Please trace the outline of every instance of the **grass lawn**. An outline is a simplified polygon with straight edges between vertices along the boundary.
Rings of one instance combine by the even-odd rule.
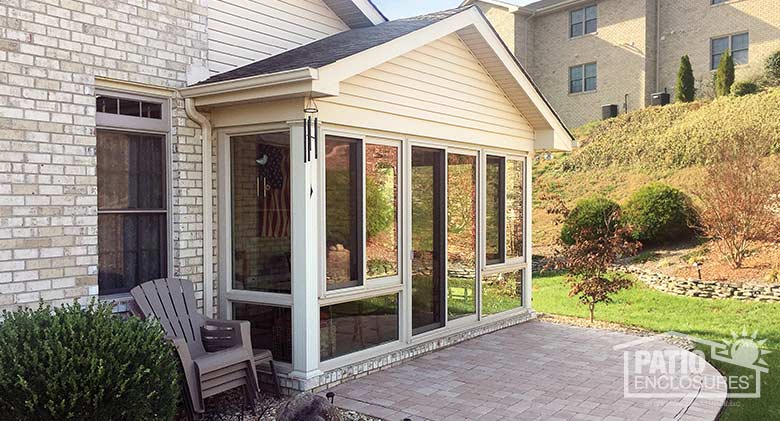
[[[740,333],[744,327],[751,334],[758,330],[758,339],[767,339],[766,348],[773,352],[763,357],[769,365],[769,373],[762,375],[762,399],[739,399],[731,400],[722,420],[745,420],[780,419],[780,304],[749,302],[742,302],[735,300],[710,300],[670,295],[649,288],[638,282],[634,287],[616,295],[614,304],[596,306],[596,319],[638,327],[657,332],[675,331],[703,338],[720,341],[732,338],[732,332]],[[587,318],[587,308],[574,298],[569,298],[564,276],[557,275],[535,276],[533,286],[533,307],[537,312]],[[746,370],[742,373],[731,366],[710,361],[726,375],[751,374]]]

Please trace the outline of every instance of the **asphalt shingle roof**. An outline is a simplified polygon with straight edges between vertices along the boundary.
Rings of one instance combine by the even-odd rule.
[[[369,27],[348,30],[281,53],[253,63],[215,75],[197,84],[201,85],[304,68],[319,68],[411,33],[454,15],[472,6],[463,7],[410,18],[396,20]]]

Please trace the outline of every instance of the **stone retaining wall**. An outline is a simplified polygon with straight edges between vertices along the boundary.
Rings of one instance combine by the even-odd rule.
[[[703,298],[720,299],[732,299],[752,301],[775,302],[780,302],[780,284],[758,284],[731,282],[703,281],[696,279],[675,277],[657,273],[633,266],[621,266],[619,270],[636,276],[640,281],[657,290],[671,294]]]

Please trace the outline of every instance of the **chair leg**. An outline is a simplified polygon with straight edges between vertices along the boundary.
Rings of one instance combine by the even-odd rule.
[[[270,368],[275,388],[276,395],[277,397],[281,397],[282,396],[281,389],[278,376],[275,367],[274,362],[272,359],[269,363]]]

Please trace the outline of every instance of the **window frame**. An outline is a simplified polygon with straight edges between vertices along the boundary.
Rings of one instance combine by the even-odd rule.
[[[598,65],[595,61],[572,66],[568,67],[568,95],[576,95],[594,93],[598,91]],[[572,79],[572,70],[578,68],[580,69],[582,77],[579,79]],[[580,80],[582,90],[578,91],[572,91],[572,84],[576,80]],[[587,67],[593,65],[596,69],[594,77],[587,77]],[[595,79],[595,88],[588,90],[587,87],[587,79]]]
[[[748,56],[748,62],[737,64],[735,61],[735,67],[748,65],[750,60],[750,31],[742,31],[710,38],[709,46],[710,62],[710,71],[716,71],[719,65],[720,57],[727,51],[729,51],[733,58],[735,50],[733,49],[734,43],[734,37],[745,35],[747,38],[747,48],[736,50],[737,51],[746,51]],[[718,53],[719,57],[716,63],[714,59],[715,54],[714,51],[714,43],[724,39],[728,40],[728,48],[722,52]]]
[[[483,262],[482,269],[482,277],[490,275],[524,268],[528,260],[527,252],[528,242],[524,240],[522,255],[512,257],[507,255],[506,244],[506,206],[507,202],[506,187],[506,160],[521,161],[523,168],[523,191],[522,195],[524,211],[523,222],[523,237],[526,238],[528,231],[528,223],[530,216],[526,215],[528,212],[529,190],[527,181],[529,168],[529,160],[527,155],[507,153],[493,150],[484,150],[484,160],[485,164],[482,178],[484,185],[483,192],[484,210],[481,217],[482,235],[482,250],[480,258]],[[503,261],[496,263],[488,263],[487,256],[487,220],[486,216],[487,188],[487,157],[504,157],[502,188],[503,187],[503,222],[500,226],[501,231],[501,251],[503,255]]]
[[[589,35],[598,34],[598,9],[597,4],[591,4],[589,5],[570,10],[568,15],[569,19],[568,34],[568,39],[574,39],[583,37]],[[587,19],[587,10],[592,8],[596,9],[596,17],[592,19]],[[587,23],[591,21],[596,21],[596,26],[595,31],[587,32]],[[575,24],[580,24],[582,27],[582,33],[574,35],[573,28]],[[573,17],[576,12],[582,12],[582,20],[575,22]]]
[[[360,199],[362,203],[361,220],[362,249],[360,252],[362,260],[362,284],[336,289],[327,289],[327,253],[321,253],[319,261],[319,291],[318,295],[320,307],[324,306],[359,300],[392,293],[399,293],[403,289],[404,281],[403,262],[404,248],[402,239],[405,235],[404,220],[404,208],[405,198],[402,184],[405,180],[404,139],[400,137],[382,136],[374,134],[369,135],[361,131],[340,130],[332,128],[322,128],[322,141],[319,146],[320,156],[325,157],[325,137],[330,136],[357,140],[360,145],[360,171],[362,191]],[[389,276],[374,278],[368,278],[368,271],[366,253],[366,227],[365,192],[366,179],[365,156],[367,144],[371,144],[395,147],[397,152],[397,169],[396,180],[398,187],[396,220],[398,233],[396,238],[398,266],[398,274]],[[317,162],[319,179],[323,181],[318,184],[320,199],[320,225],[325,227],[327,222],[326,167],[326,159],[322,159]],[[327,250],[327,236],[326,229],[322,229],[318,240],[322,250]]]
[[[99,88],[95,90],[94,98],[96,102],[98,97],[103,95],[117,98],[161,104],[161,119],[155,119],[98,112],[95,104],[95,133],[96,143],[99,131],[130,134],[158,136],[162,137],[164,153],[163,157],[164,209],[97,209],[97,215],[121,215],[144,214],[165,215],[165,240],[166,264],[165,277],[175,277],[173,249],[173,187],[172,164],[172,151],[170,110],[171,104],[170,98],[165,96],[143,95],[126,91]],[[129,297],[129,292],[114,292],[107,294],[101,294],[98,283],[98,294],[101,299],[119,299]],[[97,243],[97,255],[100,255],[100,244]]]

